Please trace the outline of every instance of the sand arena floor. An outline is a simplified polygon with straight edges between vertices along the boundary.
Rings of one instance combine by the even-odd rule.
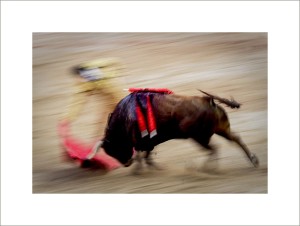
[[[33,183],[33,193],[198,193],[268,193],[268,139],[267,132],[268,104],[267,33],[33,33]],[[260,167],[256,169],[250,163],[240,148],[218,136],[213,136],[211,142],[219,148],[219,173],[207,173],[200,169],[208,157],[206,151],[191,140],[172,140],[157,146],[153,152],[154,160],[165,169],[160,171],[144,169],[141,175],[137,176],[132,175],[132,168],[120,168],[110,172],[80,168],[73,162],[64,162],[56,128],[58,121],[71,99],[75,80],[70,71],[71,66],[100,57],[119,57],[126,67],[118,81],[124,88],[133,87],[166,87],[181,95],[201,95],[197,89],[201,89],[226,98],[232,96],[243,105],[240,109],[234,110],[226,107],[233,130],[239,134],[252,152],[256,154],[260,161]],[[90,96],[80,116],[72,126],[73,134],[87,142],[91,142],[103,134],[111,104],[107,96],[96,94]],[[122,96],[128,93],[120,90]]]

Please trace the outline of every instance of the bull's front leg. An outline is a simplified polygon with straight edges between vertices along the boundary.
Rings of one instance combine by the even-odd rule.
[[[218,167],[218,163],[217,161],[218,157],[218,153],[216,147],[209,144],[211,136],[209,135],[205,137],[203,136],[197,136],[193,138],[196,142],[197,142],[208,151],[209,151],[209,157],[207,161],[205,162],[203,168],[202,166],[202,170],[209,172],[217,172]]]
[[[142,155],[141,151],[137,151],[136,149],[136,154],[134,158],[135,163],[136,162],[135,166],[133,170],[133,174],[137,175],[140,174],[140,173],[142,169],[142,160],[141,153]]]
[[[205,171],[212,172],[217,172],[218,170],[218,154],[217,150],[215,146],[212,146],[208,144],[203,144],[202,142],[202,146],[210,152],[209,154],[209,158],[208,159],[205,163],[203,167],[204,172]]]

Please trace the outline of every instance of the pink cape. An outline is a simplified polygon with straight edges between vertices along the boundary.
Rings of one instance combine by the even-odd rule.
[[[69,123],[65,121],[58,123],[58,135],[59,133],[61,143],[64,148],[70,159],[77,160],[83,167],[83,163],[87,163],[86,158],[87,160],[87,156],[91,153],[96,142],[92,144],[86,144],[78,139],[71,136],[69,130]],[[117,160],[110,156],[106,154],[104,150],[103,149],[99,149],[99,150],[95,155],[94,157],[89,160],[88,159],[89,165],[91,165],[108,170],[112,170],[120,167],[121,165]]]

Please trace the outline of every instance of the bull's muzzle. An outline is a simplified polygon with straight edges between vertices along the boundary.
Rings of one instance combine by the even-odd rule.
[[[128,159],[128,163],[127,161],[124,165],[126,167],[128,167],[133,163],[134,159],[132,157],[129,161]]]

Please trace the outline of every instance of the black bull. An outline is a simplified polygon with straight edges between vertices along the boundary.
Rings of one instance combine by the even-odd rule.
[[[108,122],[104,138],[97,148],[103,147],[106,153],[116,159],[124,165],[129,166],[133,160],[133,148],[137,151],[146,151],[145,159],[147,164],[153,165],[150,157],[150,153],[155,146],[168,140],[181,138],[185,139],[190,138],[194,140],[206,149],[210,151],[213,157],[216,152],[215,148],[209,145],[210,139],[214,133],[236,143],[242,148],[249,159],[256,168],[258,165],[258,160],[255,155],[250,152],[239,136],[234,133],[230,130],[230,125],[227,114],[223,108],[214,102],[214,99],[227,105],[232,108],[239,108],[239,104],[233,100],[224,99],[201,91],[207,96],[183,96],[172,94],[168,95],[154,92],[146,92],[131,93],[120,101],[111,115]],[[135,109],[136,105],[136,95],[142,99],[146,99],[144,95],[150,95],[157,126],[157,135],[152,138],[148,136],[142,138],[138,127]],[[146,110],[146,102],[141,101],[141,105],[142,109]]]

